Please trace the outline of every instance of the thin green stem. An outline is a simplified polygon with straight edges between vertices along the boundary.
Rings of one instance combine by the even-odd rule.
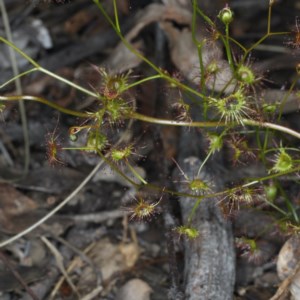
[[[295,173],[300,171],[300,166],[296,167],[287,171],[282,172],[278,173],[270,174],[266,176],[254,179],[251,182],[247,183],[247,186],[255,184],[259,182],[261,182],[269,180],[283,176],[288,174]],[[246,187],[246,185],[242,185],[242,187]]]
[[[169,120],[146,116],[135,112],[132,112],[128,117],[134,119],[156,124],[165,125],[185,127],[191,127],[208,128],[215,127],[234,126],[239,124],[235,122],[224,122],[216,121],[194,122],[189,122]],[[280,125],[267,122],[261,122],[253,120],[247,119],[241,119],[240,122],[242,124],[262,128],[268,128],[285,133],[300,139],[300,133],[297,132],[289,128]]]
[[[114,171],[122,177],[129,183],[133,186],[138,189],[140,185],[136,183],[127,176],[111,161],[107,158],[108,157],[104,155],[99,151],[97,150],[98,155],[110,166],[113,171]]]
[[[167,125],[185,127],[204,127],[208,128],[212,127],[216,127],[221,123],[216,121],[214,122],[188,122],[173,120],[163,119],[147,116],[136,112],[132,112],[129,116],[129,118],[131,118],[142,121],[155,124],[163,125]]]
[[[100,98],[99,94],[96,93],[82,87],[66,79],[65,78],[58,75],[48,70],[43,68],[44,67],[40,67],[39,70],[39,71],[48,75],[62,82],[63,82],[68,85],[84,93],[85,94],[97,99],[101,99]]]
[[[205,79],[205,71],[203,59],[202,50],[204,43],[206,43],[206,41],[204,38],[200,43],[197,39],[197,34],[196,36],[197,30],[196,22],[197,20],[197,8],[198,4],[196,0],[193,0],[193,4],[192,25],[192,39],[194,44],[197,48],[197,50],[200,72],[200,87],[203,94],[207,93],[206,92]],[[207,101],[206,102],[204,97],[203,106],[203,111],[204,119],[208,118],[207,117],[207,112],[208,108]]]
[[[230,85],[234,83],[235,78],[233,75],[224,86],[221,91],[220,90],[217,96],[217,98],[221,98],[223,94]]]
[[[40,65],[36,62],[30,57],[21,50],[11,42],[4,38],[0,36],[0,41],[1,41],[9,46],[9,47],[13,48],[13,49],[27,60],[35,67],[39,69],[40,69]]]
[[[142,55],[139,51],[135,49],[117,29],[117,28],[114,23],[108,15],[99,1],[100,0],[93,0],[94,4],[95,3],[114,30],[120,39],[126,47],[128,49],[133,53],[140,59],[146,63],[160,75],[162,79],[166,80],[170,83],[175,85],[179,88],[197,96],[202,98],[205,97],[203,93],[198,92],[194,89],[184,84],[169,76],[153,63],[148,59]]]
[[[289,212],[290,212],[294,219],[296,223],[299,223],[299,218],[297,214],[296,210],[289,199],[286,193],[277,179],[276,182],[276,186],[279,190],[281,194],[284,199],[286,206]]]
[[[202,50],[204,42],[205,44],[205,39],[200,42],[197,39],[197,28],[196,24],[197,18],[197,7],[198,5],[196,0],[193,0],[193,5],[192,24],[192,38],[193,42],[197,48],[198,58],[200,69],[200,77],[201,75],[200,84],[201,89],[202,91],[205,86],[205,80],[204,75],[205,73],[203,59]],[[202,92],[205,93],[205,92],[206,91]]]
[[[88,118],[92,116],[92,114],[88,113],[84,113],[77,111],[71,110],[63,107],[55,103],[49,101],[43,98],[35,96],[30,96],[23,95],[19,96],[0,96],[0,101],[18,101],[22,100],[31,101],[35,101],[44,104],[57,110],[65,114],[83,118]]]
[[[285,32],[271,33],[271,27],[272,9],[272,4],[274,3],[269,3],[268,12],[267,30],[266,36],[265,34],[259,41],[258,41],[253,45],[245,52],[244,59],[245,59],[248,54],[255,48],[260,44],[267,38],[270,36],[275,35],[284,35],[289,33],[287,32]]]
[[[201,202],[204,198],[208,198],[207,197],[201,196],[200,198],[199,196],[196,202],[191,210],[191,211],[188,217],[188,223],[191,223],[196,211],[199,206]]]
[[[35,67],[31,69],[17,75],[12,78],[1,85],[0,84],[0,89],[1,89],[13,82],[17,79],[18,79],[24,76],[34,72],[39,70],[38,69],[38,68]]]
[[[267,30],[267,34],[270,34],[271,30],[271,26],[272,10],[272,6],[273,5],[269,4],[268,11],[268,17]]]
[[[272,202],[268,200],[265,198],[265,202],[270,206],[276,210],[284,216],[287,216],[287,212],[286,212]]]
[[[70,150],[74,150],[77,151],[75,150],[82,151],[95,151],[95,148],[93,147],[64,147],[60,149],[62,150],[66,150],[66,151]]]
[[[229,194],[247,187],[252,186],[267,180],[278,178],[285,175],[292,173],[299,172],[300,170],[300,166],[297,167],[292,169],[291,170],[279,173],[272,174],[252,180],[252,181],[235,187],[229,190],[226,190],[214,193],[202,195],[202,196],[195,196],[189,195],[183,197],[192,197],[197,199],[197,200],[193,207],[189,216],[189,221],[193,216],[200,203],[204,198],[208,198],[225,197]],[[278,211],[284,215],[288,214],[283,210],[278,207],[273,203],[266,200],[265,200],[268,204]]]
[[[214,22],[200,9],[198,5],[197,4],[196,9],[197,13],[211,26],[214,28],[216,27]],[[196,2],[195,0],[193,1]]]
[[[197,175],[198,177],[202,169],[208,160],[209,158],[212,154],[214,150],[215,149],[211,149],[207,155],[206,156],[199,168],[198,173],[197,171]]]
[[[228,37],[231,42],[235,43],[238,47],[242,49],[243,52],[247,52],[247,48],[245,47],[239,42],[233,38],[229,36],[230,37]]]
[[[271,32],[266,34],[261,38],[249,48],[246,51],[243,57],[242,64],[250,52],[263,42],[265,40],[269,37],[272,36],[281,35],[285,35],[289,33],[287,32],[279,32],[271,33]]]
[[[192,22],[192,38],[196,46],[198,43],[198,42],[196,38],[196,17],[197,7],[198,5],[196,0],[193,0],[193,5]]]
[[[257,133],[257,137],[259,141],[259,143],[258,144],[261,150],[260,153],[260,157],[265,166],[267,166],[266,153],[267,145],[268,147],[269,135],[270,133],[268,127],[265,132],[263,145],[261,145],[259,137],[260,135],[258,131]]]
[[[234,66],[232,56],[230,44],[229,39],[229,24],[226,24],[225,29],[225,48],[228,62],[232,71],[234,72]]]
[[[148,184],[146,180],[144,180],[141,176],[131,165],[127,160],[126,163],[126,164],[134,176],[141,182],[145,185],[147,185]]]
[[[289,147],[278,147],[280,148],[276,147],[278,148],[271,148],[265,151],[266,154],[272,152],[277,152],[280,150],[278,149],[283,149],[289,151],[291,151],[300,152],[300,149]],[[292,160],[296,162],[298,160]]]
[[[288,134],[297,138],[300,139],[300,133],[297,132],[291,129],[280,125],[267,122],[261,122],[247,119],[243,121],[245,125],[248,125],[257,127],[268,128]]]
[[[155,124],[175,126],[186,127],[193,127],[206,128],[219,127],[239,125],[239,124],[234,122],[230,123],[221,122],[217,121],[193,122],[188,122],[173,120],[163,119],[147,116],[136,112],[132,112],[126,117],[130,119],[134,119],[146,122]],[[67,109],[58,105],[43,98],[34,96],[0,96],[0,101],[12,101],[21,100],[34,101],[39,102],[58,110],[63,113],[83,118],[89,118],[93,115],[87,112],[83,113],[78,111]],[[290,135],[300,139],[300,133],[297,132],[289,128],[280,125],[267,122],[261,122],[253,120],[246,119],[242,119],[241,122],[242,124],[261,128],[268,128],[276,130]]]
[[[121,32],[121,30],[119,22],[118,12],[116,0],[113,0],[114,13],[115,19],[116,29],[117,29],[120,34]]]
[[[204,42],[197,44],[197,50],[199,63],[200,69],[200,82],[201,92],[202,90],[204,94],[206,93],[205,76],[205,70],[204,65],[202,52],[203,44]],[[206,101],[204,101],[204,104],[206,104]]]
[[[127,48],[139,58],[144,61],[156,71],[157,73],[162,74],[162,71],[154,64],[149,60],[146,58],[131,45],[130,42],[128,42],[118,29],[110,17],[106,12],[99,0],[93,0],[94,2],[98,7],[101,11],[101,12],[112,27],[120,39]]]
[[[162,78],[162,75],[158,74],[156,75],[150,76],[142,79],[138,81],[136,81],[130,84],[128,84],[124,90],[125,91],[130,89],[141,84],[151,80],[160,79]]]
[[[70,86],[88,95],[97,99],[101,99],[100,98],[99,94],[96,93],[82,87],[48,70],[42,67],[20,49],[12,43],[2,37],[0,37],[0,41],[1,41],[6,44],[12,48],[31,63],[35,68],[36,71],[39,71],[52,77],[60,81],[65,83]],[[33,68],[32,71],[34,70]]]
[[[285,94],[282,101],[281,102],[279,109],[278,121],[280,121],[283,111],[283,109],[287,101],[295,86],[297,84],[300,77],[300,74],[298,74],[293,81],[289,89]]]
[[[19,108],[21,119],[23,133],[24,143],[24,167],[23,176],[27,175],[29,169],[30,159],[30,149],[29,136],[27,120],[26,111],[24,102],[19,101]],[[16,58],[16,54],[10,46],[9,48],[9,52],[11,64],[15,80],[16,92],[21,95],[23,92],[21,82],[19,76],[19,69]],[[4,0],[0,0],[0,6],[2,14],[2,18],[6,35],[7,35],[7,40],[10,45],[12,45],[13,41],[11,30]]]

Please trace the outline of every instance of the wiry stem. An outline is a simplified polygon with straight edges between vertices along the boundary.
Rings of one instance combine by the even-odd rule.
[[[30,161],[30,150],[29,137],[27,119],[25,107],[24,103],[21,101],[19,101],[19,107],[22,125],[24,142],[24,177],[28,173]],[[14,80],[17,94],[22,94],[22,89],[21,82],[19,76],[19,70],[15,53],[10,46],[9,49],[9,53],[13,71],[14,76]],[[12,36],[9,22],[4,1],[0,0],[0,7],[2,12],[2,16],[4,27],[8,40],[12,45]]]
[[[86,118],[91,117],[91,114],[72,110],[65,108],[57,104],[40,97],[34,96],[24,95],[20,95],[22,96],[0,96],[0,101],[16,101],[16,100],[20,101],[24,100],[31,101],[35,101],[46,105],[50,107],[54,108],[54,109],[66,114],[78,117]]]
[[[299,139],[300,139],[300,133],[289,128],[280,125],[267,122],[263,122],[247,119],[241,119],[240,124],[236,122],[221,122],[217,121],[197,122],[187,122],[170,120],[164,119],[160,119],[153,117],[146,116],[135,112],[129,116],[137,120],[140,120],[146,122],[163,125],[167,125],[185,127],[198,127],[207,128],[218,127],[233,126],[242,124],[262,128],[268,128],[276,130],[281,132],[286,133]]]

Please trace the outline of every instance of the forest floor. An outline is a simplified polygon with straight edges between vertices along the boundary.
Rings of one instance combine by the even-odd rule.
[[[108,166],[103,165],[91,180],[72,196],[71,200],[50,218],[32,231],[0,249],[0,300],[27,299],[73,299],[166,300],[174,277],[178,274],[180,284],[184,285],[184,245],[182,237],[173,235],[174,256],[171,258],[168,240],[165,209],[171,214],[175,225],[181,224],[182,215],[178,199],[174,196],[169,204],[158,209],[158,213],[150,219],[137,220],[131,216],[137,201],[134,197],[136,190]],[[24,152],[23,128],[21,122],[18,103],[9,101],[2,113],[0,122],[0,243],[27,229],[31,225],[40,220],[66,199],[82,182],[101,160],[95,153],[80,151],[62,151],[56,164],[49,163],[49,153],[52,141],[63,147],[72,147],[82,144],[86,136],[73,143],[69,139],[69,127],[85,124],[79,118],[60,114],[51,108],[29,100],[26,104],[29,131],[30,153],[29,173],[23,178]],[[5,2],[14,41],[21,49],[45,68],[88,89],[97,90],[101,84],[101,74],[94,68],[104,63],[120,41],[91,0],[62,1],[16,1],[10,0]],[[241,208],[227,221],[232,224],[234,237],[246,236],[256,241],[260,251],[251,256],[236,248],[236,278],[234,299],[260,300],[271,299],[281,282],[276,271],[278,253],[289,236],[279,232],[281,217],[269,207],[259,206]],[[179,151],[178,130],[135,121],[127,140],[134,145],[136,155],[132,162],[147,181],[164,187],[165,176],[171,179],[173,185],[177,184],[172,177],[177,167],[174,161]],[[279,66],[267,68],[263,85],[281,90],[288,89],[295,75],[295,67],[299,60],[299,53],[286,47],[287,38],[273,36],[253,52],[251,59],[254,63]],[[22,78],[23,94],[43,97],[63,107],[86,111],[93,106],[95,100],[78,92],[73,88],[45,74],[35,72]],[[226,1],[236,13],[231,35],[243,44],[250,45],[265,33],[268,1],[241,1]],[[272,26],[274,31],[300,30],[295,27],[296,15],[300,13],[300,1],[280,1],[273,7]],[[159,111],[157,103],[160,94],[167,95],[172,92],[162,84],[146,84],[135,91],[136,104],[140,112],[152,116]],[[133,26],[131,20],[138,10],[147,6],[152,1],[139,1],[119,0],[121,26],[126,32]],[[297,212],[299,206],[299,179],[297,175],[281,179],[281,183]],[[0,43],[0,85],[13,77],[7,47]],[[282,117],[282,124],[300,132],[299,109],[292,109]],[[255,159],[240,167],[252,175],[263,174],[262,167]],[[107,131],[113,142],[126,133],[126,122],[117,128],[107,126]],[[150,72],[142,63],[130,75],[132,80]],[[143,30],[144,39],[151,44],[156,28],[151,26]],[[207,8],[216,15],[225,3],[219,0]],[[27,61],[17,55],[20,71],[31,69]],[[162,199],[163,189],[145,196],[154,199],[153,204]],[[10,84],[1,90],[1,95],[16,94],[14,85]],[[224,151],[223,168],[230,169],[230,151]],[[113,13],[112,1],[104,1],[109,15]],[[277,197],[278,205],[285,210],[285,197]],[[166,161],[167,174],[160,174],[162,167],[161,159]],[[291,139],[291,147],[299,147],[299,142]],[[169,57],[161,66],[166,67],[171,62]],[[0,36],[5,36],[3,27],[0,22]],[[127,174],[131,172],[122,164],[121,169]],[[177,265],[174,276],[170,263]],[[166,144],[157,134],[161,131]],[[193,129],[187,129],[187,135]]]

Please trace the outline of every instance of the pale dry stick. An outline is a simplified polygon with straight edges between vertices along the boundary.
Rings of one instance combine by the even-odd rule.
[[[8,258],[7,260],[6,254],[5,256],[0,250],[0,260],[2,260],[6,268],[12,273],[15,278],[33,300],[39,300],[39,298],[37,296],[27,284],[24,280],[20,273],[15,269],[15,265],[14,267]]]
[[[64,281],[64,276],[61,276],[61,277],[58,281],[53,289],[49,298],[51,300],[53,300],[60,288]],[[76,256],[69,265],[67,269],[67,273],[69,273],[77,266],[79,257],[77,256]],[[95,243],[91,243],[83,252],[85,256],[95,245]]]
[[[57,266],[63,275],[65,279],[69,285],[72,289],[75,294],[76,294],[79,300],[81,297],[76,287],[73,283],[66,270],[63,263],[63,257],[59,251],[57,249],[45,236],[41,236],[41,239],[46,245],[52,253],[54,255],[57,265]]]
[[[168,125],[182,127],[221,127],[231,125],[234,123],[227,123],[229,124],[224,123],[211,121],[207,122],[188,122],[172,120],[164,119],[160,119],[153,117],[142,115],[138,113],[133,113],[132,116],[134,119],[139,120],[146,122],[158,124],[163,125]],[[294,130],[281,125],[276,124],[267,122],[260,122],[255,120],[247,119],[241,119],[242,124],[256,127],[261,128],[268,128],[282,132],[290,135],[300,139],[300,133]]]
[[[118,210],[107,211],[95,213],[79,215],[74,215],[69,217],[76,222],[80,222],[80,223],[84,222],[93,223],[100,223],[104,222],[108,220],[120,218],[124,217],[129,215],[130,213],[125,211],[121,211],[117,209]]]
[[[24,174],[25,176],[28,172],[30,160],[30,154],[29,137],[25,105],[22,101],[19,101],[19,108],[20,112],[23,131],[25,156],[24,163]],[[16,55],[12,48],[8,47],[10,59],[14,76],[15,78],[15,83],[17,94],[21,95],[23,93],[20,78],[18,78],[19,70],[18,65],[16,59]],[[12,35],[9,22],[7,13],[4,1],[0,0],[0,7],[2,14],[2,18],[5,31],[8,40],[11,44],[13,42]]]
[[[8,245],[31,232],[35,229],[41,225],[54,215],[57,212],[74,198],[79,192],[90,180],[102,166],[104,162],[102,159],[87,176],[76,189],[75,189],[58,205],[41,219],[26,229],[22,231],[14,236],[0,243],[0,248],[1,248]]]
[[[0,149],[6,162],[8,166],[13,167],[14,164],[12,159],[10,155],[2,141],[0,139]]]
[[[85,254],[88,250],[82,251],[78,249],[66,240],[52,233],[51,232],[51,236],[56,240],[62,244],[70,249],[80,257],[82,261],[86,262],[91,268],[95,274],[97,279],[97,285],[99,285],[102,280],[102,275],[100,271],[94,264],[92,260]],[[53,290],[50,297],[50,300],[53,299],[59,288],[63,282],[65,278],[63,275],[60,281],[59,280],[60,284],[55,291]],[[67,274],[69,274],[72,269],[68,268],[66,271]]]

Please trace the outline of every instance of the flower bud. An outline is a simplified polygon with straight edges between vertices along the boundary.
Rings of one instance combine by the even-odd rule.
[[[203,181],[197,178],[193,180],[189,183],[189,187],[193,192],[197,192],[205,190],[209,189],[208,188],[208,184]]]
[[[108,142],[107,141],[107,137],[104,135],[96,131],[90,131],[87,138],[86,147],[91,149],[91,151],[101,151],[104,149]]]
[[[217,134],[211,133],[209,133],[207,137],[209,142],[209,151],[211,151],[213,153],[217,152],[221,149],[223,145],[223,141],[222,136]]]
[[[247,85],[251,85],[255,83],[255,75],[253,71],[247,66],[243,65],[242,65],[238,67],[236,73],[237,71],[237,75],[238,79],[239,80],[243,83]]]
[[[232,10],[227,6],[220,11],[218,16],[221,21],[226,25],[229,25],[233,20],[233,15],[234,15]]]
[[[190,239],[194,239],[198,237],[199,235],[199,231],[195,228],[188,226],[183,225],[176,228],[175,229],[176,232],[180,235],[186,236],[186,237]]]
[[[219,67],[217,61],[214,60],[208,64],[206,68],[206,72],[209,74],[215,74],[219,71]]]
[[[132,154],[132,147],[131,145],[124,148],[120,148],[112,149],[111,154],[112,159],[116,162],[126,159]]]

